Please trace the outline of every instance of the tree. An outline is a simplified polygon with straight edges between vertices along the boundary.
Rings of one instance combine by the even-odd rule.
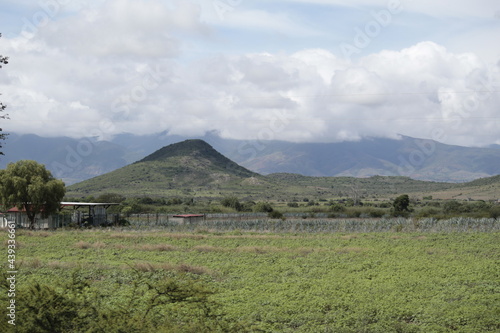
[[[30,228],[34,228],[35,218],[37,214],[41,214],[42,218],[46,218],[60,209],[60,203],[65,194],[65,185],[63,181],[54,178],[50,172],[43,165],[31,160],[23,160],[15,163],[10,163],[5,170],[0,170],[0,201],[4,208],[8,209],[12,207],[16,207],[25,211],[30,222]]]
[[[393,215],[398,216],[407,216],[410,211],[409,207],[410,199],[409,201],[409,196],[405,194],[399,196],[394,200],[393,205]]]
[[[269,213],[273,211],[273,207],[269,203],[265,202],[258,202],[253,208],[254,211],[257,212],[265,212]]]
[[[229,207],[234,209],[237,211],[241,211],[242,207],[242,205],[236,196],[226,196],[221,200],[221,204],[225,207]]]
[[[0,55],[0,67],[1,69],[3,64],[8,64],[8,57],[7,57]],[[7,134],[6,134],[2,132],[2,128],[0,128],[0,142],[6,139]],[[5,105],[0,102],[0,113],[1,113],[6,109],[6,105]],[[0,119],[8,119],[8,115],[4,115],[0,114]],[[0,155],[3,155],[3,153],[4,152],[0,151]],[[2,148],[2,146],[0,143],[0,148]],[[0,36],[1,38],[1,34],[0,32]]]

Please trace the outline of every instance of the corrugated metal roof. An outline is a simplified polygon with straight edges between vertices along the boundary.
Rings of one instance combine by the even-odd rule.
[[[204,215],[202,214],[183,214],[179,215],[173,215],[173,217],[187,218],[194,217],[204,217]]]

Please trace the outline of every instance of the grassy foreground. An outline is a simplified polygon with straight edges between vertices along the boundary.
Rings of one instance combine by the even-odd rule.
[[[164,229],[150,230],[108,230],[17,231],[16,327],[18,332],[189,332],[243,331],[264,332],[500,332],[500,232],[457,232],[287,233],[224,231],[171,232]],[[16,332],[3,315],[0,332]],[[7,290],[1,290],[1,309],[7,309]],[[2,272],[9,270],[3,265]]]

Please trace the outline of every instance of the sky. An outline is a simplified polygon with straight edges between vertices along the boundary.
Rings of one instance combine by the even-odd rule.
[[[8,120],[1,120],[4,132],[29,133],[44,136],[95,137],[106,141],[121,133],[146,134],[165,133],[195,137],[212,131],[224,138],[247,140],[281,140],[297,142],[335,142],[373,137],[396,138],[403,135],[466,146],[483,146],[500,143],[500,3],[496,0],[307,0],[40,0],[3,0],[0,5],[0,55],[9,56],[9,64],[0,69],[0,101],[7,105]]]

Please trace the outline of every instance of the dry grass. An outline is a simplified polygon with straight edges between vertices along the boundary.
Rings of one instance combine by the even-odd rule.
[[[295,250],[298,254],[302,256],[306,256],[311,253],[315,252],[316,249],[312,248],[302,247]]]
[[[186,264],[181,264],[176,267],[177,271],[185,273],[190,273],[198,275],[208,274],[209,275],[213,273],[207,268],[202,266],[198,266]]]
[[[350,253],[357,253],[366,252],[370,250],[369,248],[359,247],[344,247],[342,248],[336,249],[336,252],[339,253],[345,254]]]
[[[152,264],[148,262],[137,262],[129,266],[133,269],[137,271],[144,272],[152,272],[157,270],[157,268]]]
[[[100,242],[96,242],[92,244],[92,247],[98,249],[102,249],[106,247],[106,244],[102,242],[98,241]]]
[[[76,242],[74,246],[79,249],[87,249],[91,248],[100,249],[106,248],[108,246],[104,243],[99,241],[98,242],[90,243],[82,241]]]
[[[35,258],[29,261],[23,261],[21,265],[24,266],[32,268],[39,268],[43,266],[43,262],[38,258]]]
[[[243,246],[236,248],[237,253],[238,252],[244,252],[260,254],[272,253],[283,252],[294,252],[294,250],[286,247],[261,246]]]
[[[3,248],[7,249],[9,245],[14,245],[13,243],[8,241],[11,239],[6,239],[3,243]],[[15,240],[15,247],[17,249],[24,247],[24,243],[21,242],[17,240]]]
[[[178,248],[174,246],[169,244],[143,244],[137,249],[144,251],[158,251],[162,252],[171,251],[176,251],[177,249]]]
[[[135,233],[125,232],[121,232],[123,233],[113,233],[108,236],[109,238],[120,239],[130,239],[144,237],[143,235]]]
[[[90,243],[82,241],[76,242],[74,246],[79,249],[87,249],[91,248],[92,245]]]
[[[199,234],[181,233],[163,233],[159,234],[155,234],[156,238],[157,237],[176,239],[188,239],[201,240],[206,238],[206,236],[204,235]]]
[[[52,235],[52,233],[50,232],[44,231],[30,230],[26,230],[22,229],[16,232],[19,236],[38,237],[48,237]]]

